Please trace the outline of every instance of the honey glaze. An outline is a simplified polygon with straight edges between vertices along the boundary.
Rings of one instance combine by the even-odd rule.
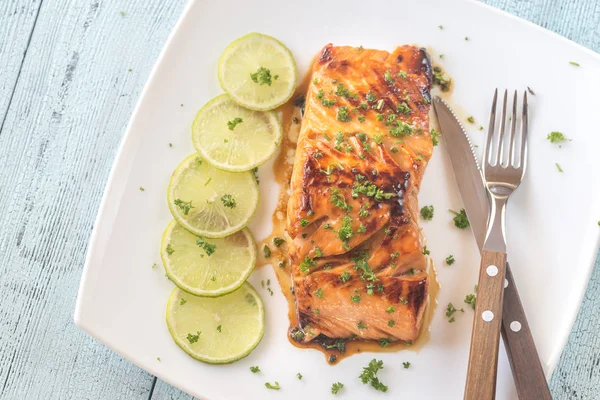
[[[290,183],[297,142],[300,131],[304,99],[309,85],[312,67],[308,72],[292,97],[287,103],[277,109],[280,113],[283,131],[283,137],[280,151],[273,165],[273,170],[276,182],[280,185],[277,205],[272,216],[272,224],[273,228],[271,234],[258,244],[259,254],[257,260],[257,268],[270,264],[273,268],[278,280],[281,289],[288,303],[288,315],[290,323],[288,338],[293,345],[300,348],[312,348],[323,352],[329,364],[333,365],[345,358],[357,353],[368,352],[393,352],[406,349],[418,352],[430,338],[430,326],[437,303],[436,299],[440,287],[432,260],[429,258],[429,290],[427,304],[423,317],[420,334],[415,342],[388,342],[361,340],[332,339],[321,335],[306,343],[294,339],[294,333],[298,332],[298,317],[296,311],[287,246],[285,239],[287,212],[287,206],[290,194]]]

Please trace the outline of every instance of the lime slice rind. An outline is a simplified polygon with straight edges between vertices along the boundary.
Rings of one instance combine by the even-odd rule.
[[[222,297],[212,298],[195,296],[175,288],[169,298],[166,313],[166,320],[169,331],[177,345],[190,356],[200,361],[212,364],[227,364],[242,359],[252,352],[260,342],[264,334],[264,308],[261,298],[253,287],[247,282],[237,290]]]
[[[235,101],[247,108],[259,111],[265,111],[275,109],[289,100],[295,91],[298,73],[296,63],[291,52],[285,45],[275,38],[258,33],[251,33],[234,41],[226,48],[219,61],[219,69],[218,74],[221,87],[233,97]],[[262,67],[268,69],[272,77],[270,85],[255,83],[250,76]]]
[[[263,164],[273,156],[277,151],[282,138],[282,128],[278,116],[273,112],[260,112],[247,109],[239,105],[227,93],[210,100],[198,113],[192,125],[192,141],[197,151],[207,161],[218,168],[234,172],[247,171]],[[233,129],[229,128],[228,124],[237,118],[242,121],[236,124]]]
[[[161,256],[166,273],[170,280],[181,289],[189,293],[199,296],[217,297],[233,292],[241,286],[253,271],[256,260],[256,247],[251,232],[246,228],[224,238],[216,239],[201,238],[205,242],[215,246],[210,255],[197,244],[199,237],[189,232],[175,221],[172,221],[164,232],[161,245]]]
[[[248,171],[235,173],[217,169],[197,155],[192,155],[187,158],[177,167],[172,176],[168,187],[167,198],[169,208],[173,216],[181,226],[198,236],[205,236],[211,238],[222,238],[244,228],[254,214],[258,206],[259,198],[259,190],[253,173]],[[235,208],[226,207],[223,201],[225,195],[231,196],[235,201]],[[180,205],[175,204],[179,201]]]

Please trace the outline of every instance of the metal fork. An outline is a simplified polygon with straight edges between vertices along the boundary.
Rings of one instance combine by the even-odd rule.
[[[490,209],[486,238],[483,245],[476,304],[465,392],[464,398],[470,400],[486,400],[495,398],[497,364],[502,312],[506,258],[505,223],[505,210],[508,199],[517,188],[523,179],[527,162],[527,131],[528,119],[527,92],[524,93],[520,123],[522,132],[517,139],[517,91],[514,95],[509,136],[505,137],[507,117],[507,102],[508,94],[505,90],[500,123],[500,131],[496,130],[496,110],[498,90],[495,90],[490,117],[490,125],[486,142],[482,170],[485,185],[489,195]]]

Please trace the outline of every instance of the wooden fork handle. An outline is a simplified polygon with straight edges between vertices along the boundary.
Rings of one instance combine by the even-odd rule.
[[[482,255],[471,343],[464,400],[491,400],[495,398],[498,355],[500,334],[502,319],[504,276],[505,278],[506,253],[494,252],[483,250]]]
[[[524,400],[534,399],[539,400],[552,400],[552,398],[527,320],[509,264],[506,263],[506,277],[507,285],[504,291],[504,296],[502,320],[502,336],[505,344],[519,399]]]

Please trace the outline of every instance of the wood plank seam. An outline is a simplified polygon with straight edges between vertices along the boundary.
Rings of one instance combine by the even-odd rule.
[[[30,31],[29,35],[16,78],[9,97],[8,103],[0,124],[0,135],[2,135],[3,130],[6,119],[16,90],[27,54],[30,45],[40,12],[42,6],[43,0],[40,0],[39,6],[38,6],[32,27]]]

